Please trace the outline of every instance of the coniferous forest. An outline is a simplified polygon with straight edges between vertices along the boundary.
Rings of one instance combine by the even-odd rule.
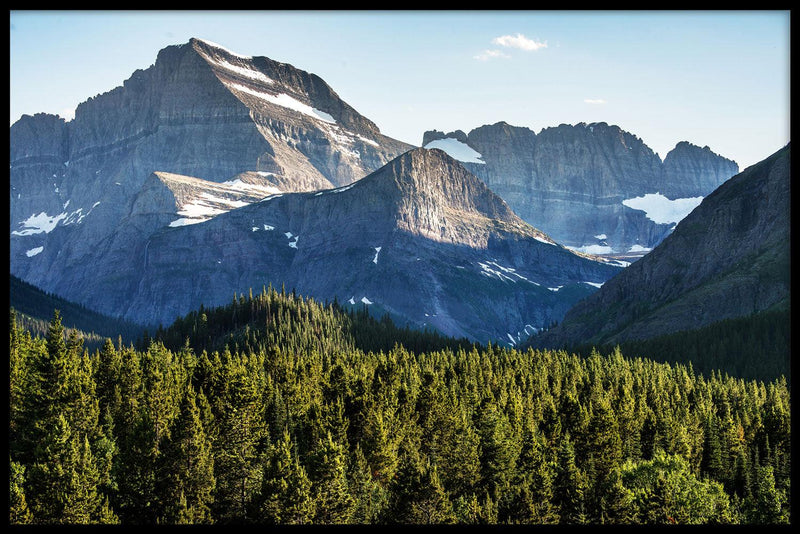
[[[790,390],[786,379],[760,380],[738,378],[719,371],[696,372],[690,364],[627,357],[618,349],[583,356],[565,351],[509,349],[400,328],[387,319],[373,319],[365,309],[348,309],[265,288],[260,294],[234,297],[230,305],[197,311],[126,346],[119,337],[90,352],[76,332],[65,328],[56,310],[44,336],[35,335],[10,316],[10,523],[231,524],[463,523],[606,524],[774,524],[790,522]]]

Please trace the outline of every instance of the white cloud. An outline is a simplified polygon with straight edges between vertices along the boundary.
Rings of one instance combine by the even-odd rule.
[[[474,59],[482,61],[486,61],[493,58],[510,58],[510,56],[498,50],[485,50],[484,52],[478,55],[474,56]]]
[[[537,42],[531,39],[526,38],[524,35],[518,33],[516,36],[508,35],[497,37],[491,41],[495,44],[507,47],[516,48],[528,51],[535,51],[541,48],[547,48],[547,43]]]
[[[603,99],[584,99],[584,102],[588,104],[604,104],[607,102]]]

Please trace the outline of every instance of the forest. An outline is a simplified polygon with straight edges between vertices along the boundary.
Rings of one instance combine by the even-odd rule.
[[[12,524],[766,524],[790,523],[790,388],[785,375],[771,380],[743,379],[718,370],[701,373],[688,364],[625,356],[619,348],[582,355],[561,350],[523,350],[476,344],[398,327],[388,319],[373,318],[366,310],[319,302],[269,287],[254,295],[235,295],[229,305],[194,312],[129,344],[107,338],[100,348],[89,351],[76,331],[65,328],[56,309],[44,335],[37,335],[18,323],[13,308],[10,313],[9,440],[10,466],[9,518]]]

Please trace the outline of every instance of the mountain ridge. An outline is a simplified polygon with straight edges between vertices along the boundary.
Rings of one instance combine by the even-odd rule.
[[[387,312],[400,324],[438,328],[444,335],[482,340],[506,337],[505,322],[514,323],[513,332],[542,327],[561,315],[576,298],[590,293],[621,268],[574,254],[515,216],[505,202],[448,155],[438,150],[414,149],[354,184],[328,191],[278,194],[195,225],[165,228],[152,235],[144,261],[133,270],[139,289],[127,303],[126,317],[141,317],[156,310],[162,317],[146,316],[148,322],[167,321],[202,304],[209,306],[226,302],[233,291],[283,284],[313,298],[370,305],[379,314]],[[104,293],[120,292],[110,287]]]
[[[650,253],[607,282],[596,294],[579,303],[567,313],[560,325],[530,341],[538,347],[580,342],[604,344],[648,338],[701,327],[725,319],[734,318],[786,305],[789,301],[789,222],[790,144],[779,151],[735,176],[705,198],[697,208],[676,226],[675,231]]]
[[[735,163],[714,153],[707,147],[700,148],[687,142],[680,142],[663,160],[636,135],[604,122],[568,124],[544,128],[537,134],[528,128],[501,122],[473,129],[467,134],[459,130],[447,133],[429,129],[423,136],[423,146],[447,149],[469,169],[509,203],[516,213],[533,226],[542,229],[559,242],[573,249],[602,254],[644,252],[650,250],[672,231],[673,226],[697,201],[739,170]]]

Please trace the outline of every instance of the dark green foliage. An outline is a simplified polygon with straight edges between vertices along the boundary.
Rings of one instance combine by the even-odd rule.
[[[784,376],[791,377],[790,345],[791,325],[789,306],[762,312],[746,317],[723,320],[699,329],[660,336],[647,340],[622,342],[617,345],[627,356],[639,356],[661,362],[691,363],[695,372],[708,375],[716,370],[722,370],[733,376],[749,379],[769,381]],[[589,354],[594,347],[580,346],[570,349],[581,354]],[[609,351],[615,347],[607,345],[597,349]]]
[[[116,339],[119,335],[128,342],[134,341],[142,335],[143,327],[131,322],[106,316],[88,309],[81,305],[66,300],[41,290],[10,274],[9,285],[9,305],[16,310],[18,322],[35,336],[46,337],[48,330],[48,324],[54,309],[60,310],[65,326],[80,331],[87,348],[94,349],[102,346],[106,338]]]
[[[718,371],[698,375],[692,366],[625,357],[620,350],[581,356],[563,351],[528,351],[476,346],[423,333],[410,333],[371,316],[269,290],[218,309],[202,309],[157,332],[138,348],[108,341],[92,352],[54,316],[44,339],[10,321],[9,514],[12,523],[241,524],[459,523],[464,524],[789,523],[791,427],[789,387],[784,377],[768,382],[734,378]]]

